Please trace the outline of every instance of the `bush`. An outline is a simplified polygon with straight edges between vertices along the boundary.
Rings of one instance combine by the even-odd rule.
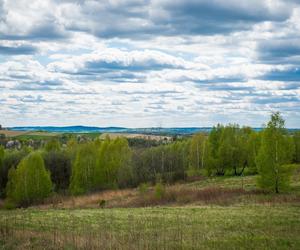
[[[149,191],[149,185],[147,183],[143,183],[139,185],[138,190],[140,195],[143,196]]]
[[[154,190],[154,194],[156,199],[162,199],[165,195],[165,186],[161,183],[160,182],[156,184]]]

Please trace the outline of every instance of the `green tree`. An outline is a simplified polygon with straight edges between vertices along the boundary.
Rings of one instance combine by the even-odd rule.
[[[295,147],[295,161],[296,163],[300,163],[300,132],[298,132],[300,131],[296,132],[293,136]]]
[[[67,150],[61,150],[59,151],[53,150],[48,152],[44,152],[43,155],[44,160],[46,169],[50,171],[51,175],[51,179],[54,185],[55,192],[56,191],[61,191],[66,190],[69,186],[69,182],[71,174],[71,160],[70,155],[65,151]]]
[[[217,126],[212,128],[211,132],[209,134],[207,146],[207,159],[206,161],[207,163],[205,167],[208,176],[216,174],[219,175],[224,175],[224,171],[223,167],[220,163],[219,154],[221,139],[224,128],[224,126],[219,124]]]
[[[0,197],[2,192],[2,191],[5,184],[3,182],[5,181],[4,178],[3,179],[5,173],[4,172],[4,168],[3,164],[5,153],[4,147],[2,146],[0,146]]]
[[[52,191],[52,184],[49,172],[45,168],[43,158],[39,152],[32,152],[21,161],[15,171],[13,167],[9,172],[9,180],[7,186],[7,199],[13,202],[18,206],[29,205],[35,202],[40,201],[50,195]]]
[[[45,150],[46,152],[55,151],[59,151],[61,146],[59,141],[58,139],[54,139],[54,138],[50,140],[45,144]]]
[[[291,137],[287,133],[285,127],[285,122],[281,116],[279,112],[271,114],[271,119],[262,133],[262,140],[257,159],[258,172],[259,172],[258,184],[261,188],[279,193],[281,191],[288,189],[291,175],[291,169],[289,165],[292,161],[294,153],[294,145]]]
[[[128,145],[128,142],[126,138],[121,137],[113,140],[108,138],[103,142],[101,144],[98,155],[97,168],[97,183],[99,187],[103,188],[107,188],[116,187],[117,185],[122,186],[131,181],[132,177],[132,164],[131,166],[132,153]]]
[[[14,150],[16,149],[10,150],[5,150],[5,151],[2,162],[2,166],[0,169],[0,196],[4,197],[5,195],[5,189],[7,182],[9,169],[13,167],[16,168],[17,166],[24,157],[29,154],[30,150],[28,148],[24,147],[23,146],[22,150]]]
[[[72,166],[72,171],[70,185],[69,189],[72,194],[76,195],[83,194],[96,188],[97,178],[96,165],[96,161],[97,149],[93,143],[81,144],[77,152],[75,160]]]
[[[193,136],[190,143],[190,149],[189,156],[190,160],[191,168],[199,171],[199,170],[204,168],[206,155],[207,153],[207,136],[202,133],[198,133]]]

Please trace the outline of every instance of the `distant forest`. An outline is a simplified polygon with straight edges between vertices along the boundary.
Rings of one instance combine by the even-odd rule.
[[[5,202],[7,208],[25,206],[41,202],[46,198],[56,193],[67,195],[79,195],[106,189],[127,188],[136,187],[145,183],[154,184],[159,183],[163,185],[181,181],[185,181],[202,176],[228,176],[257,175],[257,186],[264,190],[277,193],[288,190],[290,177],[296,165],[300,163],[300,132],[294,131],[290,132],[285,127],[285,122],[279,113],[272,113],[269,121],[263,129],[258,131],[248,127],[241,127],[236,124],[222,125],[218,124],[207,133],[197,133],[190,137],[186,136],[174,137],[171,142],[161,142],[135,139],[128,139],[121,137],[114,139],[108,137],[103,140],[97,137],[91,139],[73,136],[68,137],[52,138],[44,144],[24,143],[20,149],[6,149],[0,145],[0,193]]]

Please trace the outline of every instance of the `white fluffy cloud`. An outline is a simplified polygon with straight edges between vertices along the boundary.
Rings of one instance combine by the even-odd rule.
[[[115,125],[134,127],[141,126],[209,126],[219,122],[235,122],[256,126],[260,126],[267,117],[270,111],[277,110],[282,111],[287,118],[289,127],[299,127],[300,113],[300,48],[297,42],[300,37],[300,6],[297,1],[267,0],[260,1],[182,0],[164,0],[160,1],[132,0],[83,1],[33,0],[30,4],[24,0],[1,0],[0,5],[0,110],[2,117],[1,123],[7,126],[20,125],[63,125],[80,124],[106,126]]]

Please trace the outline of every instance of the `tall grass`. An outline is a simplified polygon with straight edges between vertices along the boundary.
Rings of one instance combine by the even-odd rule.
[[[165,208],[121,209],[46,210],[19,210],[7,212],[0,212],[0,249],[16,249],[298,249],[300,242],[300,213],[297,207],[282,206],[276,207],[257,206],[239,207],[226,207],[211,206],[199,208]]]

